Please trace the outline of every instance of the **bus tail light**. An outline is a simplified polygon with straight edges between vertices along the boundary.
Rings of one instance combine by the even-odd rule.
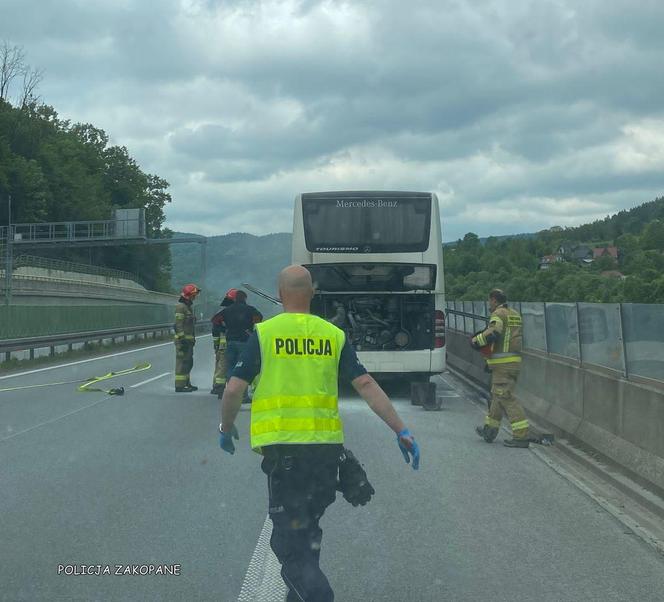
[[[434,333],[435,339],[434,348],[441,348],[445,346],[445,317],[444,312],[440,310],[436,310],[434,313]]]

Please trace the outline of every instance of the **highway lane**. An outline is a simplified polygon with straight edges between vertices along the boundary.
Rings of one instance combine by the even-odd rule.
[[[235,456],[222,455],[217,442],[218,402],[209,392],[212,370],[211,339],[198,341],[192,380],[202,388],[194,394],[173,393],[173,347],[168,345],[0,380],[0,387],[82,378],[150,361],[152,369],[105,383],[126,386],[124,397],[75,392],[76,384],[0,394],[0,473],[1,495],[0,600],[237,600],[265,520],[267,506],[265,484],[256,455],[248,449],[248,408],[239,415],[240,442]],[[444,412],[424,412],[401,397],[394,401],[422,447],[422,470],[415,472],[405,465],[392,435],[359,399],[345,398],[341,405],[348,445],[363,462],[378,494],[366,508],[353,508],[340,497],[323,518],[323,564],[340,601],[438,600],[660,600],[664,585],[664,562],[622,525],[529,452],[485,444],[472,431],[483,414],[449,376],[437,385],[446,398]],[[58,565],[137,565],[162,563],[181,565],[180,576],[57,575]]]
[[[89,376],[127,367],[142,361],[151,361],[153,369],[109,382],[127,387],[124,397],[75,392],[75,385],[0,394],[2,432],[12,432],[0,442],[0,478],[5,494],[0,501],[0,515],[4,516],[0,565],[1,597],[8,600],[97,599],[104,600],[157,599],[232,599],[237,596],[265,514],[264,483],[257,478],[254,458],[245,457],[246,469],[237,473],[237,466],[222,463],[215,430],[218,419],[218,400],[208,393],[212,374],[211,343],[209,337],[198,341],[193,381],[202,385],[198,393],[176,395],[173,391],[173,345],[0,381],[3,386]],[[173,563],[182,565],[180,577],[102,576],[57,576],[58,564],[90,564]],[[167,371],[172,374],[134,389],[130,386]],[[244,412],[239,423],[247,422]]]

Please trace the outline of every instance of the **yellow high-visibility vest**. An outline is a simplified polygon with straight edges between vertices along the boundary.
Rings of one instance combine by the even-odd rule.
[[[342,425],[338,412],[338,370],[340,357],[345,341],[345,334],[336,326],[314,315],[295,313],[284,313],[256,325],[261,354],[261,369],[254,392],[251,411],[251,447],[257,451],[265,445],[281,444],[343,443]]]

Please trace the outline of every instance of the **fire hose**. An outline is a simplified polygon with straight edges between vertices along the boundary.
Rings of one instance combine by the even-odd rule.
[[[0,388],[0,393],[14,391],[63,385],[68,384],[83,383],[76,389],[80,392],[102,392],[108,395],[124,395],[124,387],[119,387],[106,389],[102,387],[95,386],[96,384],[110,379],[135,373],[147,370],[151,368],[151,364],[147,363],[141,363],[129,368],[117,371],[110,372],[101,376],[94,376],[81,379],[48,383],[18,386],[14,387]]]

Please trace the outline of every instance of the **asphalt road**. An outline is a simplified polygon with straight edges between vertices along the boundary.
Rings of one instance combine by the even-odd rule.
[[[244,406],[237,423],[242,437],[236,454],[231,457],[218,450],[218,400],[209,394],[213,363],[209,337],[198,341],[192,381],[201,389],[192,395],[173,393],[173,348],[170,344],[0,379],[0,388],[73,380],[150,362],[151,369],[104,383],[127,389],[123,397],[77,392],[75,383],[0,393],[0,600],[237,600],[243,587],[247,599],[248,570],[265,522],[267,507],[266,485],[257,456],[248,447],[249,407]],[[369,506],[354,509],[340,497],[323,518],[322,564],[340,602],[378,601],[506,600],[568,601],[663,600],[664,560],[600,507],[528,451],[484,444],[472,431],[483,415],[449,376],[437,383],[445,399],[443,412],[426,412],[409,404],[400,388],[391,387],[396,407],[420,443],[423,458],[418,473],[406,466],[391,433],[360,399],[344,398],[341,403],[347,444],[362,461],[377,492]],[[131,575],[126,570],[146,570],[164,565],[178,575]],[[67,575],[85,564],[111,575]],[[278,587],[271,596],[263,591],[260,600],[282,600]]]

